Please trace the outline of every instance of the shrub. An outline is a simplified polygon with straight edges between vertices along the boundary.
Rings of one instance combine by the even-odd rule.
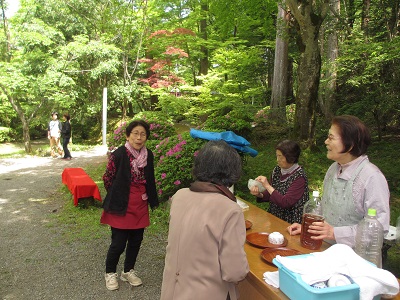
[[[249,138],[251,131],[251,123],[253,116],[249,114],[242,110],[233,110],[223,115],[218,115],[214,114],[207,118],[205,122],[202,127],[203,130],[210,131],[232,131],[241,136],[245,138]]]
[[[271,110],[270,106],[267,106],[262,109],[258,111],[257,112],[254,116],[254,123],[255,125],[259,125],[265,123],[269,124],[271,123],[270,116]],[[294,122],[296,105],[294,104],[289,104],[291,105],[286,105],[285,109],[286,111],[286,124],[289,128],[294,126]]]
[[[254,119],[253,128],[250,139],[256,145],[264,145],[268,141],[273,141],[275,142],[283,139],[284,138],[290,138],[293,131],[294,124],[295,110],[295,104],[286,105],[286,123],[282,122],[278,122],[271,120],[271,110],[269,105],[260,110],[254,115]]]
[[[14,140],[13,135],[15,134],[11,128],[7,127],[0,127],[0,142],[10,142]]]
[[[114,131],[110,137],[108,139],[108,151],[112,152],[113,151],[120,146],[126,141],[126,136],[125,131],[128,124],[126,123],[128,122],[122,122]]]
[[[207,141],[200,139],[193,139],[188,131],[184,133],[166,138],[157,145],[153,151],[155,158],[155,174],[159,197],[161,201],[166,201],[178,190],[184,187],[188,187],[193,180],[191,170],[192,172],[193,161],[197,152]]]
[[[168,137],[176,134],[173,121],[167,117],[165,113],[160,112],[144,111],[146,112],[141,112],[135,115],[134,119],[142,119],[146,121],[150,125],[151,135],[149,139],[154,140],[162,140]]]
[[[112,152],[117,148],[125,143],[126,139],[125,131],[128,124],[134,120],[142,119],[146,121],[150,126],[149,147],[168,137],[172,135],[176,134],[175,129],[172,122],[167,119],[160,114],[153,112],[142,112],[135,115],[133,119],[121,123],[114,131],[111,136],[108,140],[108,151]],[[152,140],[156,140],[158,142],[152,142]]]

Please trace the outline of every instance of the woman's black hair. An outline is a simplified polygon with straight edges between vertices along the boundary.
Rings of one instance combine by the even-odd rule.
[[[193,176],[197,180],[205,182],[210,182],[228,187],[229,187],[236,183],[240,179],[242,168],[241,158],[235,149],[229,145],[225,141],[219,140],[221,141],[208,141],[200,150],[194,160],[194,165],[192,171]]]
[[[126,137],[130,137],[129,136],[134,127],[140,126],[144,127],[144,128],[146,132],[146,138],[148,139],[150,135],[150,127],[148,123],[143,120],[133,120],[126,128]]]
[[[332,125],[336,125],[338,127],[344,148],[342,154],[348,152],[356,157],[366,154],[368,148],[371,143],[371,136],[369,131],[365,124],[358,118],[354,116],[350,115],[342,115],[340,116],[335,116],[332,120]]]
[[[301,152],[301,149],[299,145],[295,142],[291,140],[284,140],[277,144],[275,148],[276,150],[280,150],[288,163],[297,163]]]

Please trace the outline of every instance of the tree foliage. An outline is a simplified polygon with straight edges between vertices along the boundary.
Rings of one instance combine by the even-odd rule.
[[[97,137],[87,132],[100,132],[103,87],[108,87],[108,110],[110,115],[123,121],[142,111],[156,110],[169,115],[176,122],[183,121],[214,130],[233,130],[245,134],[250,130],[257,111],[271,105],[271,89],[274,73],[274,54],[276,39],[281,38],[287,52],[283,54],[288,63],[287,74],[281,74],[289,86],[272,97],[280,99],[279,108],[295,102],[295,123],[275,122],[292,127],[285,131],[294,133],[293,138],[305,141],[308,146],[315,143],[315,127],[319,118],[342,113],[353,113],[375,127],[380,137],[386,130],[399,127],[399,18],[399,0],[367,1],[342,1],[341,9],[329,10],[329,0],[307,1],[288,0],[279,2],[287,22],[284,34],[275,33],[280,22],[277,18],[278,7],[276,1],[268,0],[239,1],[175,0],[70,0],[21,0],[20,10],[10,19],[1,15],[0,125],[15,128],[29,149],[30,132],[35,128],[45,129],[50,110],[67,111],[71,114],[76,133],[83,139]],[[331,30],[335,30],[337,55],[328,57],[324,50]],[[329,73],[334,65],[335,80],[334,85]],[[237,119],[228,124],[221,120],[232,118]],[[7,5],[7,0],[1,0],[3,10]],[[333,96],[327,91],[327,87],[336,92]],[[268,118],[272,121],[272,109]]]

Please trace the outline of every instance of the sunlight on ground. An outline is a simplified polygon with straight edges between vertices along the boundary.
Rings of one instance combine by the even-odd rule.
[[[27,188],[22,188],[20,189],[9,189],[8,191],[14,192],[21,191],[22,192],[23,191],[27,191]]]
[[[49,199],[43,198],[37,198],[39,199],[35,198],[29,198],[28,201],[31,202],[43,202],[41,203],[45,204],[47,203]]]

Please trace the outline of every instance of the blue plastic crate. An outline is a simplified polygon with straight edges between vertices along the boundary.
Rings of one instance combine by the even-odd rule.
[[[300,300],[339,300],[358,300],[360,291],[358,285],[354,283],[349,285],[334,287],[321,288],[321,289],[312,287],[303,281],[300,275],[289,270],[273,258],[273,263],[278,267],[279,273],[279,281],[280,289],[285,295],[291,299]],[[301,255],[290,256],[290,258],[296,259],[303,258],[309,254]],[[380,299],[380,297],[378,296],[373,299]]]

